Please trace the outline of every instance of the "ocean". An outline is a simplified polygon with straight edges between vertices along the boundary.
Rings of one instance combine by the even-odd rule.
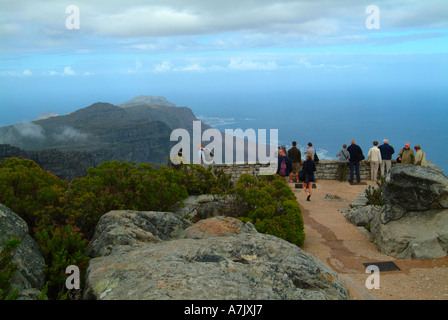
[[[232,129],[267,129],[278,129],[279,145],[285,145],[290,149],[292,141],[297,141],[299,149],[304,150],[309,142],[313,143],[321,159],[336,159],[336,154],[344,143],[350,145],[350,140],[354,138],[366,156],[375,139],[381,144],[386,137],[395,150],[395,159],[406,142],[410,143],[412,148],[419,144],[429,160],[448,173],[448,150],[447,146],[448,136],[448,99],[445,93],[429,95],[421,94],[374,97],[352,94],[348,96],[342,94],[324,95],[314,98],[292,94],[273,95],[269,94],[245,94],[222,96],[212,95],[196,101],[189,106],[199,119],[219,130]]]

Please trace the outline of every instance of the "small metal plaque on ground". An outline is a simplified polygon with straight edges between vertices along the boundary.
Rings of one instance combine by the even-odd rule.
[[[380,272],[391,271],[398,271],[400,270],[396,264],[394,262],[390,261],[384,261],[382,262],[377,262],[363,263],[363,264],[366,268],[371,265],[376,265],[379,269]]]

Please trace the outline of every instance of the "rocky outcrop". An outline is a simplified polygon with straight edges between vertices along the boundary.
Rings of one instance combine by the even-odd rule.
[[[175,205],[173,209],[173,213],[183,218],[198,220],[224,215],[228,208],[228,204],[223,197],[211,194],[205,194],[201,195],[192,195],[185,199],[181,202]]]
[[[347,220],[356,226],[363,227],[367,227],[375,216],[379,214],[381,210],[381,206],[369,205],[363,206],[358,206],[351,209],[344,213]]]
[[[399,258],[410,259],[423,259],[438,258],[446,256],[448,249],[448,209],[443,210],[412,211],[408,212],[398,220],[392,220],[385,224],[381,222],[380,215],[376,215],[372,221],[371,226],[371,232],[373,240],[378,246],[383,253]]]
[[[138,300],[187,299],[227,300],[234,299],[348,299],[347,291],[335,273],[325,265],[296,246],[276,237],[258,233],[252,225],[229,217],[216,217],[200,221],[186,229],[177,238],[160,241],[145,241],[137,245],[118,245],[105,256],[95,258],[90,261],[86,277],[86,287],[83,295],[83,299],[115,300],[120,299]],[[101,225],[104,221],[100,221],[97,229],[104,229]],[[113,229],[109,229],[109,233],[114,234]],[[124,218],[125,225],[128,219]]]
[[[371,221],[371,229],[372,239],[383,253],[399,258],[412,258],[416,259],[437,258],[445,256],[448,250],[448,178],[440,172],[430,168],[419,166],[407,165],[393,168],[390,173],[390,179],[383,188],[382,196],[384,205]]]
[[[173,213],[161,212],[146,212],[121,210],[119,211],[112,211],[102,216],[96,228],[95,233],[89,245],[89,249],[85,254],[91,257],[109,255],[113,249],[119,246],[129,246],[133,247],[150,243],[156,243],[169,239],[176,238],[182,233],[184,229],[191,225],[190,221],[180,218]]]
[[[404,166],[399,166],[390,171],[390,179],[383,188],[383,199],[384,207],[382,211],[381,218],[382,223],[386,223],[392,220],[400,219],[407,211],[421,211],[435,209],[448,209],[448,178],[440,172],[433,169],[421,166],[409,165]]]
[[[21,242],[20,246],[14,252],[14,257],[12,261],[18,268],[13,277],[11,283],[12,287],[19,291],[19,298],[24,295],[24,300],[32,292],[38,291],[43,288],[45,279],[44,271],[45,263],[42,253],[38,245],[31,237],[28,232],[28,227],[25,221],[7,207],[0,203],[0,248],[3,248],[3,244],[8,240],[12,238],[19,238]]]

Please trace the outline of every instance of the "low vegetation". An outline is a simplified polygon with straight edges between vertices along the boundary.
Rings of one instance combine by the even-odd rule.
[[[259,232],[276,236],[299,246],[303,245],[305,238],[303,221],[300,207],[296,200],[295,195],[286,183],[284,179],[277,175],[255,177],[248,174],[243,174],[240,177],[234,189],[229,191],[231,203],[229,214],[234,216],[245,222],[251,222]]]
[[[170,168],[163,166],[155,168],[148,164],[138,164],[117,161],[104,163],[95,168],[89,168],[85,177],[75,179],[70,183],[60,179],[39,167],[35,162],[24,159],[10,158],[0,162],[0,203],[7,206],[25,220],[29,227],[31,236],[36,240],[44,255],[46,267],[46,286],[47,294],[50,299],[60,299],[67,296],[65,268],[70,265],[77,265],[81,272],[81,286],[89,260],[84,254],[93,235],[97,224],[102,215],[112,210],[170,211],[175,204],[191,195],[204,194],[219,194],[231,199],[229,215],[254,224],[258,231],[279,237],[298,245],[303,245],[304,239],[303,222],[300,209],[293,193],[282,178],[275,175],[257,178],[243,174],[236,184],[221,170],[213,170],[194,165],[184,165]],[[15,295],[8,284],[15,270],[10,258],[14,249],[18,244],[16,240],[6,244],[0,252],[0,298],[14,299]]]
[[[380,180],[376,182],[377,186],[369,186],[366,190],[366,196],[368,200],[371,205],[383,206],[383,200],[382,195],[383,187],[385,184],[385,178],[383,177],[382,176]]]

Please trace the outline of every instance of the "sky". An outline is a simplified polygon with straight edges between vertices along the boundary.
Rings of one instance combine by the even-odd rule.
[[[312,1],[298,0],[152,0],[108,1],[60,0],[0,0],[0,126],[33,120],[46,111],[65,114],[98,102],[120,103],[142,94],[166,97],[169,101],[204,114],[224,101],[237,104],[240,97],[245,95],[273,99],[293,93],[330,102],[335,97],[357,94],[371,100],[394,91],[404,95],[418,92],[432,96],[433,101],[446,101],[448,85],[448,0],[370,0],[316,0]]]

